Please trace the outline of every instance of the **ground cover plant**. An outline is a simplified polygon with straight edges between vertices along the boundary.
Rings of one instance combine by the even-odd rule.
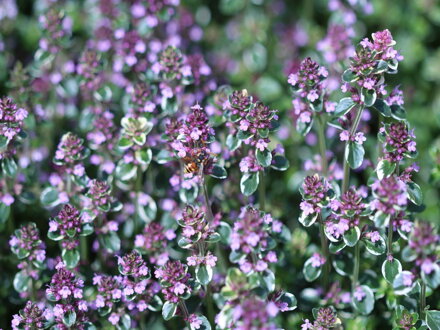
[[[418,63],[412,54],[421,51],[405,42],[405,29],[388,17],[388,12],[379,2],[359,1],[212,1],[148,0],[23,1],[5,0],[0,5],[0,132],[0,297],[0,327],[7,329],[382,329],[440,329],[440,236],[438,232],[440,165],[440,142],[435,140],[440,117],[429,111],[414,113],[427,99],[436,104],[438,58],[425,56],[422,73],[404,62]],[[421,6],[406,4],[416,20],[425,22],[426,49],[435,48],[436,39],[426,26],[440,24],[440,7],[428,2]],[[379,25],[374,17],[386,18]],[[391,8],[399,14],[399,4]]]

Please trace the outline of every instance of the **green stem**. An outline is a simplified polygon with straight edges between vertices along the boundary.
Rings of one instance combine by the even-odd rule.
[[[355,247],[354,266],[353,276],[352,281],[352,292],[354,292],[357,286],[359,274],[360,260],[360,242],[357,242],[356,246]]]
[[[331,257],[329,252],[328,241],[324,231],[324,224],[322,220],[322,212],[319,216],[319,224],[320,234],[321,246],[321,250],[326,260],[323,271],[322,284],[324,289],[327,289],[329,284],[329,277],[331,269]]]
[[[31,276],[29,279],[29,288],[30,300],[34,302],[36,301],[36,296],[35,283],[33,278]]]
[[[137,172],[135,184],[135,192],[136,196],[135,199],[135,203],[134,228],[135,232],[141,228],[141,221],[139,215],[138,217],[139,199],[139,193],[141,192],[142,188],[142,170],[140,166],[137,167]]]
[[[184,315],[185,320],[189,317],[189,313],[184,300],[180,299],[179,301],[179,305],[182,311],[182,312]]]
[[[420,303],[420,319],[424,320],[425,316],[426,300],[426,285],[422,279],[421,284]]]
[[[203,182],[202,184],[203,196],[206,212],[208,224],[212,222],[214,218],[213,214],[209,200],[208,190],[207,189],[205,177],[202,178]]]
[[[210,285],[208,284],[206,287],[206,294],[207,314],[208,317],[207,317],[212,329],[215,329],[215,314],[212,296]]]
[[[328,164],[326,152],[327,148],[326,145],[325,130],[325,126],[326,124],[322,116],[318,115],[317,117],[318,131],[318,140],[320,153],[321,161],[321,170],[324,177],[326,177],[328,173]]]
[[[258,186],[259,192],[259,202],[260,210],[264,212],[265,212],[265,179],[264,168],[263,170],[259,172],[259,188]]]
[[[88,264],[88,248],[87,237],[85,236],[80,236],[80,250],[81,260]]]
[[[348,151],[349,139],[345,144],[344,156],[343,169],[344,174],[342,186],[342,193],[346,192],[348,190],[349,184],[350,170],[348,160]],[[357,114],[356,115],[355,120],[351,128],[349,133],[350,137],[354,135],[356,133],[364,108],[363,104],[358,110]]]
[[[324,267],[324,271],[322,279],[322,284],[325,290],[327,289],[329,284],[329,277],[331,269],[331,259],[328,244],[328,240],[325,234],[325,230],[323,220],[323,216],[322,212],[319,216],[319,225],[321,245],[321,250],[326,260]],[[317,118],[317,122],[318,140],[320,153],[321,163],[321,171],[323,176],[326,177],[328,173],[328,164],[326,152],[327,148],[326,145],[325,132],[325,128],[326,124],[325,120],[322,116],[318,115]]]

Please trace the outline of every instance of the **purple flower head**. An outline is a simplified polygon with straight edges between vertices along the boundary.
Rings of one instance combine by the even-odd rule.
[[[231,112],[231,115],[236,117],[237,118],[243,118],[246,116],[247,112],[252,104],[252,97],[248,95],[248,94],[247,90],[243,90],[239,91],[233,91],[229,98],[229,108]]]
[[[9,243],[11,247],[12,252],[17,255],[21,259],[26,258],[29,264],[35,265],[39,265],[39,267],[43,267],[43,263],[46,257],[45,244],[41,241],[38,229],[34,223],[30,223],[26,225],[22,225],[20,229],[15,230],[14,235],[11,236]]]
[[[290,74],[288,80],[289,83],[302,99],[311,103],[315,102],[321,95],[323,90],[324,86],[322,82],[328,76],[328,72],[325,68],[320,66],[314,61],[309,57],[307,57],[301,62],[300,67],[298,72]]]
[[[255,329],[273,330],[277,328],[271,320],[270,310],[268,310],[269,305],[264,301],[254,296],[251,296],[247,298],[234,308],[233,315],[234,329],[243,330],[256,328]]]
[[[106,307],[111,309],[114,305],[114,303],[118,301],[122,298],[122,294],[121,285],[122,278],[118,276],[95,275],[93,279],[93,284],[97,285],[97,289],[98,293],[95,299],[95,304],[97,308],[104,308]]]
[[[351,64],[348,71],[349,75],[344,74],[344,80],[353,85],[343,86],[343,90],[351,92],[353,100],[358,103],[365,103],[365,90],[370,94],[385,95],[383,74],[386,72],[396,72],[398,63],[402,58],[393,47],[395,44],[390,32],[385,30],[373,33],[373,43],[366,39],[362,40],[354,55],[351,59]]]
[[[182,234],[189,242],[193,242],[195,244],[199,241],[203,242],[204,240],[208,239],[211,234],[213,234],[213,231],[210,226],[205,217],[205,213],[201,209],[194,207],[188,204],[182,212],[182,219],[178,221],[179,225],[183,227]]]
[[[165,298],[165,300],[173,303],[177,303],[181,296],[191,292],[191,287],[187,284],[191,276],[187,271],[187,267],[183,265],[180,261],[169,261],[162,267],[155,270],[155,276],[159,279],[162,288],[162,292]]]
[[[438,258],[436,250],[440,241],[440,237],[435,229],[430,223],[418,221],[416,222],[412,232],[409,237],[409,248],[414,252],[415,256],[415,263],[418,268],[418,271],[426,274],[430,274],[434,269],[437,262],[438,264]]]
[[[146,112],[151,113],[155,108],[155,104],[151,101],[152,95],[152,87],[144,82],[140,82],[136,84],[132,87],[131,104],[132,106],[131,111],[135,117],[139,116]]]
[[[331,24],[328,29],[326,37],[317,44],[317,49],[322,52],[327,62],[331,63],[343,61],[345,60],[354,53],[354,49],[351,42],[352,33],[352,29],[345,26],[341,24]]]
[[[76,278],[75,274],[65,268],[62,266],[57,268],[57,272],[53,275],[50,283],[48,288],[46,289],[46,293],[50,300],[58,302],[64,300],[69,300],[72,298],[79,299],[83,299],[83,290],[84,284],[83,280]]]
[[[28,112],[22,108],[18,108],[11,98],[7,97],[0,98],[0,135],[7,138],[8,142],[12,140],[21,130],[23,125],[23,120],[28,116]]]
[[[324,307],[320,308],[316,313],[316,318],[313,324],[307,318],[301,326],[302,330],[310,329],[315,330],[319,330],[330,329],[336,327],[340,322],[337,316],[336,312],[334,308],[330,306],[331,307]]]
[[[413,131],[408,129],[407,125],[403,122],[397,122],[390,125],[385,125],[384,128],[380,134],[385,135],[385,144],[386,148],[384,148],[384,159],[394,163],[398,163],[405,158],[409,157],[416,152],[416,142],[414,141],[415,137]]]
[[[398,86],[394,88],[390,94],[385,100],[385,101],[389,106],[394,105],[403,106],[404,104],[403,92]]]
[[[397,177],[393,175],[389,177],[378,180],[372,185],[373,195],[375,199],[371,203],[372,209],[391,215],[395,215],[399,211],[405,208],[407,204],[407,197],[406,184]]]
[[[20,310],[19,314],[14,315],[11,326],[13,330],[24,329],[44,329],[47,327],[45,326],[46,320],[42,310],[34,303],[28,300],[24,309]]]
[[[167,239],[166,239],[163,226],[159,223],[155,222],[152,222],[145,226],[142,234],[136,235],[135,242],[135,247],[150,252],[160,252],[166,247],[167,243]]]
[[[139,252],[134,250],[130,253],[126,254],[122,257],[118,257],[118,266],[119,272],[123,275],[127,276],[131,276],[136,279],[145,279],[149,277],[149,270],[145,262]]]
[[[88,183],[89,189],[86,195],[90,200],[93,208],[95,210],[103,212],[107,212],[110,210],[111,204],[113,200],[111,196],[111,187],[105,182],[94,179]]]
[[[328,184],[317,174],[312,176],[308,176],[305,178],[300,190],[303,198],[303,200],[300,205],[301,209],[304,213],[306,215],[318,213],[323,205],[327,203],[327,194],[329,190]]]
[[[160,53],[159,57],[160,71],[164,79],[168,80],[172,80],[176,78],[180,79],[181,75],[181,70],[183,63],[183,56],[180,50],[176,47],[172,46],[168,46],[167,48]]]
[[[66,172],[70,174],[74,172],[77,165],[82,167],[81,161],[85,158],[86,154],[86,150],[83,145],[83,139],[70,132],[63,135],[55,153],[54,162],[56,165],[63,166]]]
[[[63,241],[62,244],[66,243],[67,245],[62,247],[69,249],[74,249],[78,245],[77,239],[82,229],[82,222],[81,218],[80,213],[75,207],[69,204],[65,204],[58,214],[54,219],[50,221],[49,228],[49,233],[56,233],[66,238],[70,238],[70,240],[73,244],[67,244],[67,241]]]

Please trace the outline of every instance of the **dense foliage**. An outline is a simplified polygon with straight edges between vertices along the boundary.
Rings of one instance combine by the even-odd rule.
[[[0,4],[0,282],[0,327],[16,329],[361,329],[440,329],[440,236],[438,232],[440,167],[439,112],[432,109],[439,104],[439,39],[434,29],[440,24],[440,7],[428,1],[394,3],[388,8],[381,1],[351,0],[282,1],[248,0],[193,1],[165,0],[45,0],[27,1],[3,0]]]

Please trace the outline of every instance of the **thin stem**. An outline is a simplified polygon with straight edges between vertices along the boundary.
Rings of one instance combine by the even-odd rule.
[[[328,240],[325,234],[324,229],[324,225],[322,219],[322,214],[320,214],[319,217],[320,241],[321,239],[321,250],[326,260],[325,264],[324,265],[322,283],[324,289],[327,289],[329,284],[329,278],[331,267],[331,262],[329,250],[328,245]]]
[[[354,266],[353,276],[352,281],[352,291],[354,292],[357,286],[358,279],[359,275],[360,259],[360,242],[358,242],[355,247]]]
[[[36,301],[36,297],[35,282],[33,278],[31,276],[29,279],[29,283],[30,297],[31,301],[35,302]]]
[[[344,174],[342,188],[342,193],[346,192],[348,190],[349,184],[350,170],[348,160],[348,151],[349,139],[345,144],[344,159],[343,166],[343,170]],[[359,109],[356,115],[355,120],[350,130],[350,137],[354,135],[356,133],[364,108],[363,104]]]
[[[258,186],[259,192],[259,202],[260,210],[264,212],[265,212],[265,177],[264,168],[263,170],[259,172],[259,188]]]
[[[80,250],[81,260],[83,260],[87,265],[88,261],[88,249],[87,236],[80,236]]]
[[[184,315],[185,320],[187,320],[189,316],[189,313],[184,300],[180,299],[179,301],[179,305]]]
[[[138,216],[139,198],[139,193],[141,192],[142,188],[142,170],[140,166],[137,167],[137,172],[135,184],[135,196],[136,194],[135,201],[135,214],[134,219],[135,223],[134,227],[136,232],[140,227],[141,229],[140,217]]]
[[[210,285],[208,284],[206,287],[206,296],[207,312],[208,320],[210,324],[212,329],[215,329],[215,314],[212,296]]]
[[[425,284],[422,279],[421,284],[420,302],[420,319],[422,319],[423,320],[425,316],[424,317],[426,305],[426,284]]]
[[[324,267],[324,271],[322,279],[322,284],[325,290],[327,289],[329,284],[329,277],[331,269],[331,257],[329,252],[328,241],[324,229],[323,216],[322,212],[319,216],[319,225],[321,245],[321,250],[326,260]],[[318,115],[317,118],[317,122],[318,140],[321,159],[321,170],[324,177],[326,177],[328,173],[328,165],[326,151],[327,150],[325,136],[325,127],[326,123],[323,117]]]
[[[324,177],[326,177],[328,173],[328,164],[326,150],[327,152],[325,133],[325,124],[326,124],[323,118],[323,117],[318,115],[317,117],[318,131],[318,140],[320,153],[321,161],[321,170]]]
[[[394,229],[393,226],[393,217],[390,217],[388,228],[387,245],[387,256],[391,256],[393,252],[392,250],[393,234]],[[399,168],[399,162],[397,162],[395,172],[398,177],[400,171]]]
[[[206,212],[207,217],[207,221],[210,223],[212,222],[214,218],[210,203],[209,198],[208,192],[206,184],[206,181],[204,177],[202,177],[203,182],[202,183],[203,196]]]

